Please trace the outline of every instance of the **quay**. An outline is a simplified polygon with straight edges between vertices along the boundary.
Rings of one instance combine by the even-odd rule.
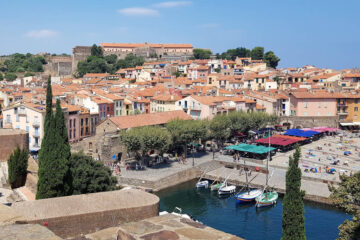
[[[213,180],[217,178],[222,181],[229,176],[228,182],[241,188],[245,183],[245,176],[242,170],[245,161],[246,166],[252,171],[250,186],[256,188],[261,188],[265,185],[266,169],[266,161],[247,158],[242,158],[238,161],[234,161],[232,156],[216,153],[215,157],[210,153],[197,153],[194,158],[194,166],[192,166],[193,157],[188,157],[186,164],[180,164],[177,162],[171,162],[164,165],[139,171],[121,169],[121,176],[118,177],[119,184],[123,186],[132,186],[156,192],[176,185],[185,182],[197,179],[202,175],[204,179]],[[339,175],[344,174],[348,175],[352,172],[354,173],[360,170],[360,164],[356,145],[360,147],[360,141],[357,137],[346,141],[340,140],[340,136],[327,136],[309,144],[301,146],[302,153],[299,166],[302,171],[302,189],[306,191],[305,199],[316,202],[331,204],[329,199],[330,193],[328,189],[328,184],[336,185],[340,182]],[[285,193],[285,179],[289,156],[293,154],[294,150],[286,152],[277,152],[269,163],[269,186],[280,193]],[[329,174],[324,171],[329,166],[336,169],[336,174]],[[328,157],[331,156],[341,161],[338,165],[331,165],[333,160]],[[306,170],[310,167],[315,167],[320,170],[317,174]],[[344,149],[352,151],[353,154],[349,156],[344,156]]]

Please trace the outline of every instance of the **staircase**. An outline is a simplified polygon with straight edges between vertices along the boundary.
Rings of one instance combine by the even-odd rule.
[[[223,166],[224,165],[222,165],[217,161],[209,161],[211,162],[206,162],[198,165],[197,167],[201,172],[205,172],[205,171],[207,172],[205,173],[210,172],[219,168]]]

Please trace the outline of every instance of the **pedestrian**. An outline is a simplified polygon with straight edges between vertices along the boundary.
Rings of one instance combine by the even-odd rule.
[[[233,157],[234,162],[236,162],[237,158],[237,156],[238,155],[234,154]]]

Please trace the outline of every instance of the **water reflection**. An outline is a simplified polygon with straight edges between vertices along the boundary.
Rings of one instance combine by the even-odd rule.
[[[245,204],[237,204],[235,195],[225,198],[219,198],[216,191],[212,192],[208,189],[196,189],[195,186],[196,181],[190,182],[159,192],[158,195],[161,199],[160,204],[160,209],[172,212],[175,207],[181,207],[184,213],[190,214],[203,223],[216,229],[230,233],[246,239],[281,239],[282,209],[282,198],[280,198],[275,206],[256,209],[255,203]],[[351,217],[340,211],[325,205],[305,202],[306,231],[308,240],[314,239],[336,239],[338,234],[338,226],[347,218]]]

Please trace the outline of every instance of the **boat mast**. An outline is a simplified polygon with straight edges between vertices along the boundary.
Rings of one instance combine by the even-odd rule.
[[[266,179],[266,183],[265,187],[269,186],[268,185],[268,180],[269,166],[270,154],[271,156],[270,147],[270,138],[271,136],[270,131],[270,127],[269,129],[269,140],[268,151],[268,155],[266,169],[267,167]]]
[[[247,170],[245,158],[244,159],[244,168],[246,179],[246,186],[248,193],[249,195],[250,193],[250,192],[248,180]]]

